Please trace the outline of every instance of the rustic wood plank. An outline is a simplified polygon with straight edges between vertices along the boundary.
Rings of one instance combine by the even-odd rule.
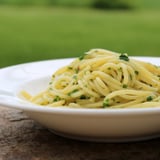
[[[50,132],[48,130],[27,117],[22,111],[10,109],[4,107],[0,107],[0,160],[115,160],[119,159],[120,160],[127,160],[125,159],[134,160],[158,160],[160,157],[160,139],[157,139],[148,141],[133,143],[120,143],[116,144],[87,142],[78,141],[64,138],[57,136]]]

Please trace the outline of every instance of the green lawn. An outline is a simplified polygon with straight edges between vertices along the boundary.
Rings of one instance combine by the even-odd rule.
[[[76,8],[78,9],[70,8],[32,7],[9,7],[1,6],[0,9],[0,67],[32,61],[65,57],[75,57],[92,48],[104,48],[120,52],[126,52],[130,55],[153,56],[160,56],[160,11],[157,9],[146,9],[140,10],[140,9],[129,11],[103,11],[84,8]]]
[[[146,8],[151,9],[160,9],[160,0],[134,0],[135,3],[138,8],[138,5],[140,9],[141,8],[148,9]]]

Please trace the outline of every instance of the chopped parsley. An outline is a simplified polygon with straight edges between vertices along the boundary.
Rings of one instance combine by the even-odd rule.
[[[123,55],[122,53],[119,57],[119,59],[126,61],[129,61],[129,59],[128,55],[123,53]]]
[[[53,100],[53,102],[56,102],[61,100],[62,99],[58,96],[56,96]]]
[[[105,99],[103,102],[103,107],[105,108],[110,106],[109,101],[109,99]]]
[[[50,81],[52,82],[49,82],[49,86],[50,85],[54,82]]]
[[[152,96],[148,96],[146,100],[148,101],[152,101],[153,99],[153,97]]]
[[[85,55],[83,55],[78,58],[80,61],[84,59]]]
[[[136,70],[135,69],[135,74],[138,75],[140,73]]]
[[[86,99],[88,98],[84,95],[82,95],[81,94],[80,99]]]
[[[123,88],[127,88],[128,86],[125,84],[122,85]]]
[[[68,66],[68,69],[70,70],[74,69],[70,66]]]
[[[72,91],[68,93],[68,96],[71,96],[73,93],[78,92],[78,89],[76,89],[72,90]]]

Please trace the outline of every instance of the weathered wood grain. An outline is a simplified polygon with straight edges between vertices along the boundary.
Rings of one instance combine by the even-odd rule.
[[[148,141],[133,143],[121,143],[115,144],[103,143],[85,142],[68,139],[57,136],[50,132],[48,130],[27,117],[22,111],[16,110],[0,107],[0,160],[136,160],[160,160],[160,139],[156,139]]]

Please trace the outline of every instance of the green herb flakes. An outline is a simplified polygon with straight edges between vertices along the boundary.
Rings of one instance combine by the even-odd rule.
[[[74,69],[70,66],[68,66],[68,69],[70,70]]]
[[[84,56],[80,56],[79,59],[80,61],[83,60]]]
[[[72,90],[72,91],[68,93],[68,96],[71,96],[73,93],[78,92],[78,89],[76,89]]]
[[[126,61],[129,61],[129,58],[127,54],[121,54],[119,57],[119,59]]]
[[[128,86],[125,84],[122,85],[123,88],[127,88]]]
[[[103,102],[103,107],[106,108],[104,107],[109,107],[110,106],[109,101],[109,99],[105,99]]]
[[[86,99],[88,98],[84,95],[82,95],[81,94],[80,99]]]
[[[84,59],[85,55],[83,55],[78,58],[80,61]]]
[[[53,102],[56,102],[61,100],[62,99],[58,96],[56,96],[53,100]]]
[[[49,82],[49,86],[50,85],[54,82],[50,81],[52,82]]]
[[[153,99],[153,97],[152,96],[148,96],[146,100],[148,101],[152,101]]]
[[[135,69],[135,74],[138,75],[140,73],[136,70]]]

